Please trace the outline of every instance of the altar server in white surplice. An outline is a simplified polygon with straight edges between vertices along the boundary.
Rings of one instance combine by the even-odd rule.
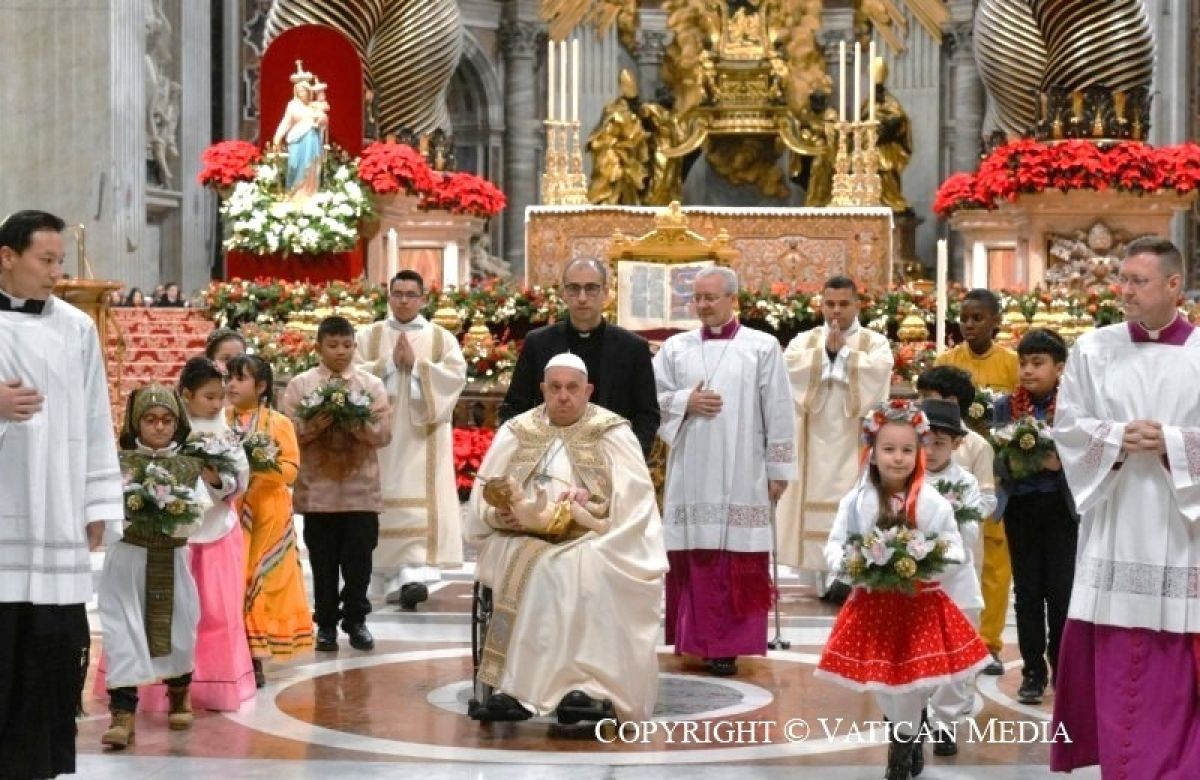
[[[64,222],[53,214],[21,210],[0,222],[0,776],[47,777],[75,771],[75,718],[84,681],[81,663],[90,641],[85,604],[94,594],[89,549],[99,545],[105,523],[123,518],[122,486],[101,346],[91,318],[51,293],[62,276]]]
[[[454,334],[419,315],[426,299],[421,275],[404,269],[389,282],[389,318],[357,332],[357,359],[386,385],[392,410],[392,443],[379,451],[383,502],[378,545],[373,554],[374,588],[409,611],[428,598],[428,583],[440,580],[442,567],[459,567],[463,561],[461,511],[457,491],[453,458],[453,411],[466,382],[466,363]]]
[[[795,336],[783,353],[795,403],[798,478],[784,494],[778,506],[779,562],[813,572],[821,593],[830,585],[823,551],[840,502],[855,484],[861,468],[859,463],[861,420],[868,410],[888,397],[893,360],[888,338],[860,325],[858,292],[851,278],[838,275],[827,280],[822,291],[821,307],[825,324]]]
[[[671,568],[667,578],[666,640],[679,653],[707,659],[711,673],[722,677],[736,673],[736,656],[766,654],[767,616],[774,595],[768,569],[772,542],[771,506],[795,477],[792,400],[780,347],[774,336],[741,326],[732,311],[738,284],[736,274],[728,268],[711,267],[697,273],[694,284],[694,304],[703,328],[670,337],[653,360],[662,419],[659,435],[670,448],[667,466],[663,519]]]
[[[1053,439],[1081,519],[1073,587],[1055,671],[1053,732],[1071,735],[1051,744],[1051,770],[1064,772],[1099,763],[1102,776],[1182,780],[1200,777],[1200,606],[1200,416],[1200,333],[1177,310],[1184,270],[1180,252],[1168,241],[1149,236],[1129,243],[1118,277],[1126,321],[1081,336],[1069,353],[1056,402]]]
[[[494,610],[482,651],[477,683],[494,691],[470,711],[478,720],[516,720],[556,712],[560,724],[608,718],[641,721],[652,716],[658,690],[657,644],[666,560],[654,488],[637,438],[624,418],[587,401],[593,391],[582,358],[562,352],[547,363],[541,388],[545,403],[504,423],[480,466],[481,479],[472,493],[468,515],[468,536],[479,545],[477,579],[492,591]]]

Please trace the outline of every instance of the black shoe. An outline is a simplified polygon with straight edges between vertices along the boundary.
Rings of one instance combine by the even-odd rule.
[[[708,659],[709,670],[712,675],[722,677],[735,675],[737,672],[736,657],[728,657],[724,658]]]
[[[927,712],[924,708],[921,713],[921,723],[919,724],[917,733],[913,739],[911,770],[910,771],[911,776],[915,778],[922,773],[925,765],[922,742],[927,729],[928,719]]]
[[[958,751],[956,743],[956,736],[954,732],[946,729],[939,728],[935,735],[933,752],[935,756],[943,757],[956,755]]]
[[[408,611],[415,611],[417,605],[427,601],[429,594],[427,586],[419,582],[411,582],[403,585],[400,591],[399,598],[399,602],[401,610]]]
[[[1045,679],[1032,675],[1028,675],[1023,678],[1022,683],[1018,691],[1018,701],[1023,704],[1041,704],[1043,700],[1046,686]]]
[[[375,645],[373,637],[365,625],[365,623],[355,623],[353,624],[343,624],[342,628],[349,637],[351,647],[357,650],[364,651],[370,651],[374,649]]]
[[[849,585],[839,580],[835,580],[824,594],[820,596],[820,601],[840,606],[845,603],[851,593],[852,589]]]
[[[885,780],[910,780],[912,776],[912,764],[914,756],[913,738],[904,736],[897,731],[891,729]]]
[[[1004,666],[997,652],[992,652],[992,662],[982,669],[982,673],[993,676],[1002,676],[1005,672]]]
[[[319,627],[316,639],[315,650],[320,651],[337,651],[338,647],[337,632],[336,627]]]
[[[266,681],[262,660],[258,659],[253,659],[252,661],[254,676],[256,684],[256,688],[261,689],[265,687]],[[335,643],[335,650],[336,648],[336,641]]]
[[[479,720],[492,722],[499,721],[523,721],[532,717],[532,713],[521,705],[519,701],[508,695],[501,693],[493,693],[488,699],[485,707],[478,712]]]
[[[615,719],[615,713],[611,700],[596,700],[580,690],[573,690],[564,696],[556,711],[558,723],[562,725],[573,725],[583,722],[597,722],[610,718]]]

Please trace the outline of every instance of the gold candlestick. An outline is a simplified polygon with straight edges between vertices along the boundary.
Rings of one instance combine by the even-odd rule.
[[[838,122],[836,126],[837,148],[834,165],[835,172],[832,181],[831,206],[849,206],[854,205],[851,175],[851,161],[848,147],[849,139],[850,123],[844,122]]]
[[[583,171],[582,152],[580,142],[580,122],[572,121],[569,126],[570,140],[570,148],[566,155],[566,163],[563,174],[562,204],[583,205],[588,203],[587,196],[587,181]]]

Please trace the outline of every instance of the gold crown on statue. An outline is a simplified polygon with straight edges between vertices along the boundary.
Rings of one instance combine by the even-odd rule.
[[[302,60],[296,60],[296,72],[291,75],[290,79],[293,84],[312,82],[314,78],[313,74],[306,71],[303,68]]]
[[[875,84],[882,84],[885,82],[888,75],[888,68],[886,62],[883,57],[876,56],[871,65],[871,72]]]

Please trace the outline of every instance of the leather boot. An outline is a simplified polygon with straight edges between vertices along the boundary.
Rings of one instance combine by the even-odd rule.
[[[191,728],[194,718],[190,702],[190,694],[187,686],[168,687],[169,706],[168,723],[170,730],[186,730]]]
[[[900,734],[897,730],[893,729],[890,734],[890,741],[888,755],[888,762],[884,780],[911,780],[914,738]]]
[[[101,741],[103,745],[107,745],[116,750],[120,750],[134,743],[135,728],[134,723],[134,713],[122,710],[111,710],[112,719],[109,727],[102,736]]]

